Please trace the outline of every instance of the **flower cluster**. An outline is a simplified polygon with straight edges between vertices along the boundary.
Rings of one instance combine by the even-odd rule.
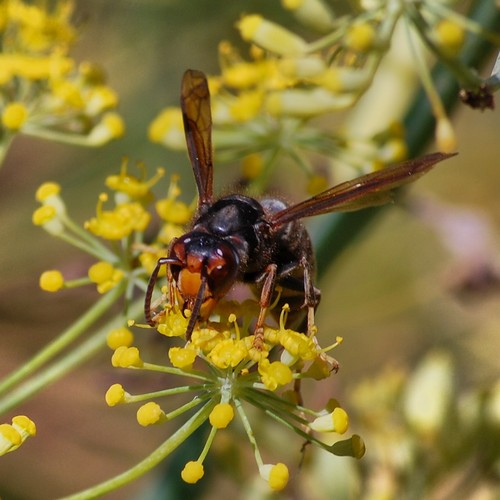
[[[219,49],[221,73],[210,78],[209,83],[213,101],[214,142],[219,160],[243,158],[243,176],[258,189],[264,185],[277,158],[287,157],[304,170],[309,178],[309,192],[319,192],[325,185],[324,172],[315,167],[316,158],[306,153],[314,152],[333,158],[337,165],[353,166],[360,174],[406,158],[407,150],[402,127],[397,121],[402,117],[396,101],[390,110],[377,108],[365,110],[362,121],[377,121],[366,134],[353,136],[347,120],[342,131],[332,132],[310,120],[329,113],[353,108],[371,85],[381,63],[393,45],[408,45],[413,54],[407,52],[398,63],[398,71],[417,72],[430,100],[437,121],[436,138],[440,151],[450,152],[456,149],[454,132],[430,75],[427,61],[431,55],[445,63],[462,85],[470,89],[479,89],[484,83],[473,70],[460,62],[459,55],[469,30],[499,43],[500,38],[453,11],[447,1],[408,2],[399,0],[368,0],[359,2],[359,10],[348,15],[337,15],[327,3],[320,0],[283,0],[282,4],[302,23],[319,34],[310,40],[257,14],[244,15],[236,25],[243,39],[251,44],[249,57],[245,58],[228,42],[221,42]],[[151,140],[174,149],[184,148],[181,114],[178,108],[168,107],[150,125],[149,135]],[[414,87],[396,90],[387,82],[392,101],[396,92],[400,102],[405,92],[414,92]],[[375,99],[384,102],[379,94]]]
[[[255,315],[255,305],[252,300],[241,303],[223,303],[215,319],[195,328],[189,341],[184,338],[188,321],[176,307],[168,306],[157,328],[162,335],[181,339],[181,344],[168,349],[169,366],[148,363],[142,359],[138,348],[130,344],[130,336],[114,330],[107,339],[115,349],[111,362],[115,367],[154,371],[190,380],[188,384],[149,393],[131,395],[119,384],[113,384],[105,396],[109,406],[150,400],[137,410],[138,424],[145,426],[164,423],[198,407],[196,426],[191,419],[185,424],[187,433],[192,432],[204,421],[209,420],[211,430],[199,456],[185,465],[181,475],[186,483],[195,483],[204,476],[203,464],[217,432],[230,426],[236,414],[253,448],[260,476],[267,481],[272,490],[285,489],[290,473],[284,463],[269,464],[264,462],[253,431],[248,407],[253,406],[301,436],[308,442],[312,442],[336,455],[360,458],[364,455],[364,443],[358,435],[328,445],[314,433],[334,432],[343,435],[348,429],[348,415],[335,400],[329,401],[321,411],[315,411],[302,405],[298,382],[305,378],[327,378],[336,366],[336,362],[325,353],[337,345],[341,339],[327,349],[321,349],[315,336],[311,338],[302,333],[286,328],[288,305],[282,309],[278,328],[265,326],[263,347],[256,348],[255,337],[239,324],[248,326]],[[168,411],[157,402],[161,398],[180,394],[194,395],[182,406]],[[224,312],[233,309],[237,314]],[[120,346],[120,339],[124,339],[124,344]]]
[[[186,465],[181,477],[190,484],[203,477],[203,463],[218,430],[228,427],[234,416],[238,415],[254,451],[260,475],[276,490],[285,488],[288,478],[288,469],[284,463],[264,464],[245,406],[252,405],[305,438],[334,454],[362,457],[365,445],[358,435],[329,445],[314,436],[315,432],[345,433],[348,426],[347,413],[333,399],[320,412],[304,407],[300,393],[300,381],[305,378],[318,380],[329,377],[338,364],[326,353],[342,341],[339,337],[332,346],[325,349],[320,348],[314,326],[310,336],[286,327],[289,309],[286,305],[281,312],[278,328],[266,325],[258,342],[251,326],[259,312],[259,305],[251,299],[240,303],[221,301],[209,320],[198,324],[187,342],[185,337],[189,320],[189,311],[181,311],[179,304],[163,303],[163,310],[155,316],[156,331],[178,343],[168,349],[169,367],[143,361],[129,325],[114,327],[107,335],[107,345],[114,350],[112,363],[115,367],[154,371],[188,379],[191,383],[150,393],[130,395],[118,384],[113,385],[106,394],[106,401],[111,407],[120,403],[150,400],[139,409],[137,418],[140,425],[146,426],[167,421],[199,407],[198,411],[181,427],[188,435],[208,419],[213,428],[199,457]],[[148,279],[159,257],[164,256],[170,240],[180,235],[193,214],[193,208],[179,200],[178,176],[172,176],[166,197],[156,200],[151,189],[165,174],[161,167],[153,177],[147,177],[144,165],[139,164],[140,176],[132,175],[125,160],[119,174],[108,176],[104,182],[113,195],[112,206],[109,193],[102,193],[98,198],[96,215],[80,226],[69,215],[57,184],[49,182],[39,188],[35,196],[40,205],[33,214],[33,222],[51,234],[85,251],[97,260],[89,267],[87,276],[66,280],[58,270],[45,271],[39,279],[42,290],[51,292],[82,285],[95,284],[103,298],[125,296],[128,302],[132,301],[132,291],[136,287],[144,294]],[[167,412],[154,400],[173,394],[195,394],[193,398],[180,407]],[[154,216],[161,221],[155,240],[146,246],[144,238]]]
[[[106,84],[103,70],[91,62],[83,62],[78,65],[67,53],[77,37],[77,32],[71,23],[73,1],[56,2],[51,10],[46,2],[27,3],[21,0],[5,0],[0,7],[0,133],[4,150],[16,134],[20,132],[43,138],[90,146],[98,146],[123,135],[124,127],[122,119],[114,110],[118,103],[117,94]]]
[[[463,487],[467,484],[467,496],[478,494],[494,499],[499,488],[495,481],[491,481],[490,472],[499,461],[500,413],[500,378],[492,379],[486,384],[471,390],[458,387],[456,383],[461,368],[455,366],[451,354],[442,350],[435,350],[428,353],[411,372],[400,368],[387,368],[375,377],[361,381],[351,391],[351,403],[364,436],[370,443],[370,452],[366,459],[366,495],[373,498],[397,498],[412,490],[418,498],[436,495],[443,493],[443,485],[447,483],[446,496],[450,498],[463,496]],[[341,482],[337,485],[339,493],[345,485]],[[469,469],[472,462],[477,464],[473,472]],[[416,477],[420,478],[417,485],[412,481]],[[344,478],[347,483],[354,478]],[[332,497],[336,497],[336,492],[332,490]]]
[[[28,438],[36,435],[36,427],[33,421],[31,421],[27,416],[19,415],[12,419],[12,424],[0,424],[0,456],[13,451],[14,451],[20,447]]]
[[[87,276],[66,281],[58,270],[47,270],[40,276],[40,287],[45,291],[56,292],[63,288],[67,288],[94,283],[99,293],[103,294],[121,285],[125,289],[127,298],[131,298],[133,289],[137,286],[144,292],[146,286],[145,279],[151,272],[158,258],[164,255],[166,245],[175,237],[181,234],[184,226],[191,219],[192,209],[178,199],[180,193],[177,176],[173,176],[166,197],[155,201],[156,214],[163,221],[155,246],[143,244],[144,234],[154,215],[148,209],[154,199],[151,189],[164,175],[164,170],[160,167],[152,178],[147,178],[144,165],[138,164],[140,177],[129,174],[127,160],[123,160],[120,174],[108,176],[105,185],[114,193],[113,207],[106,208],[110,201],[108,193],[100,193],[97,204],[96,215],[85,222],[83,228],[69,216],[63,199],[60,194],[60,186],[52,182],[46,182],[37,190],[36,199],[41,205],[33,212],[33,224],[40,226],[52,235],[56,236],[86,252],[99,260],[89,267]]]

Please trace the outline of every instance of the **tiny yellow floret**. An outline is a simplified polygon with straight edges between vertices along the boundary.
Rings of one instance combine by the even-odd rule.
[[[143,366],[143,362],[140,356],[139,351],[137,347],[129,347],[121,346],[115,350],[112,356],[111,362],[113,367],[130,368],[139,368]]]
[[[245,41],[252,42],[269,51],[281,55],[296,55],[304,53],[307,49],[307,44],[301,37],[279,25],[265,19],[261,15],[254,14],[243,16],[237,25],[242,37]]]
[[[105,281],[109,280],[113,277],[114,267],[109,262],[101,261],[94,264],[89,268],[88,275],[91,281],[95,283],[101,283]]]
[[[457,54],[462,47],[465,40],[465,32],[462,26],[451,20],[444,19],[439,22],[435,28],[435,36],[437,41],[440,46],[448,55],[453,56]]]
[[[8,424],[0,424],[0,456],[5,454],[18,448],[22,443],[22,439],[21,435],[12,425]]]
[[[257,153],[252,153],[252,154],[245,156],[242,161],[242,174],[245,179],[250,180],[256,179],[262,171],[264,166],[264,162],[261,154]]]
[[[271,489],[275,491],[279,491],[284,489],[288,483],[289,479],[289,473],[288,469],[286,465],[282,463],[275,464],[265,464],[259,467],[259,472],[262,478],[267,481]]]
[[[61,186],[57,183],[53,182],[46,182],[39,186],[36,192],[35,197],[37,201],[42,202],[46,201],[49,197],[54,196],[59,194],[61,190]]]
[[[107,337],[107,344],[112,350],[116,350],[118,347],[123,346],[128,347],[132,345],[134,340],[134,336],[131,330],[125,327],[122,327],[111,330],[108,334]]]
[[[438,119],[436,126],[436,141],[439,150],[445,153],[450,153],[456,151],[457,145],[457,141],[455,133],[453,126],[450,121],[447,117],[443,117]]]
[[[310,428],[318,432],[335,432],[340,434],[344,434],[347,430],[349,425],[349,419],[348,415],[346,411],[340,407],[336,407],[331,413],[321,416],[317,418],[310,424]]]
[[[344,42],[347,47],[359,52],[366,52],[372,48],[376,37],[376,32],[373,26],[367,23],[357,23],[350,27],[345,35]]]
[[[39,280],[39,285],[42,290],[50,292],[56,292],[64,287],[64,278],[61,272],[57,270],[50,270],[42,273]]]
[[[105,395],[105,399],[108,406],[112,407],[119,404],[124,402],[127,394],[123,388],[122,385],[117,383],[112,385],[107,391]]]
[[[28,417],[24,415],[19,415],[12,418],[12,425],[20,434],[23,440],[23,441],[29,437],[36,435],[36,426],[34,422]]]
[[[223,369],[230,367],[235,367],[247,356],[248,352],[243,340],[237,340],[230,338],[222,340],[217,343],[210,352],[207,357],[216,367]]]
[[[277,387],[285,385],[292,381],[292,370],[286,365],[279,361],[271,362],[267,359],[262,359],[258,365],[258,369],[262,382],[268,390],[274,391]]]
[[[88,136],[89,143],[96,146],[102,145],[110,141],[110,140],[118,138],[124,135],[125,129],[125,125],[123,119],[118,113],[113,112],[109,112],[102,116],[101,120],[91,131]]]
[[[34,210],[32,217],[32,223],[36,226],[43,226],[52,221],[53,221],[57,214],[55,207],[48,205],[44,205]]]
[[[185,139],[182,117],[182,113],[180,108],[172,107],[168,107],[159,114],[150,125],[148,129],[148,134],[149,140],[155,143],[159,143],[175,150],[186,150]]]
[[[231,404],[227,403],[218,403],[214,408],[210,414],[209,418],[210,424],[214,427],[218,429],[222,429],[227,427],[234,417],[234,410]]]
[[[169,349],[168,354],[171,363],[174,367],[182,369],[191,368],[196,358],[196,351],[192,349],[177,347],[173,347]]]
[[[164,422],[166,419],[166,415],[158,404],[154,402],[149,402],[142,406],[141,406],[137,412],[137,419],[138,423],[142,426],[147,426],[156,424]]]
[[[181,473],[181,477],[183,481],[189,484],[194,484],[198,482],[204,475],[204,469],[203,464],[198,461],[191,461],[186,464]]]
[[[3,111],[2,116],[2,123],[4,127],[12,131],[16,131],[22,128],[28,117],[28,112],[26,106],[22,103],[17,102],[13,102],[6,105]]]

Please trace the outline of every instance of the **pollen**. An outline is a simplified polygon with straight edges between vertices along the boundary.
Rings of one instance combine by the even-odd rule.
[[[218,403],[214,408],[210,414],[209,418],[210,424],[214,427],[218,429],[222,429],[227,427],[234,417],[234,410],[231,404],[227,403]]]
[[[196,351],[192,349],[187,348],[175,347],[169,348],[168,355],[171,363],[174,367],[182,369],[188,369],[192,367],[196,358]]]
[[[189,484],[194,484],[198,482],[204,475],[204,468],[202,463],[198,461],[191,461],[186,464],[181,473],[181,477],[183,481]]]
[[[5,107],[2,114],[2,123],[4,127],[12,131],[16,131],[22,128],[28,117],[28,111],[26,107],[23,103],[15,102],[7,104]]]
[[[42,290],[50,292],[56,292],[64,287],[64,278],[61,272],[57,270],[50,270],[42,273],[39,280],[39,285]]]
[[[149,402],[142,406],[141,406],[137,412],[137,420],[140,425],[145,427],[151,425],[162,423],[166,420],[166,415],[158,404],[154,402]]]
[[[123,346],[128,347],[132,345],[134,340],[134,336],[131,330],[125,327],[121,327],[111,330],[108,334],[106,340],[108,347],[115,351],[119,347]]]

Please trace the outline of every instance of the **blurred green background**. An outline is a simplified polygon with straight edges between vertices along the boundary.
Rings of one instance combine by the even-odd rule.
[[[282,22],[285,17],[278,2],[221,0],[121,1],[77,1],[77,19],[82,37],[72,53],[77,61],[87,59],[104,65],[111,85],[119,94],[128,132],[124,138],[100,149],[84,149],[23,137],[17,138],[0,173],[0,225],[3,243],[0,248],[0,374],[6,374],[47,343],[97,298],[93,288],[64,291],[55,296],[39,291],[37,278],[44,269],[59,268],[68,278],[83,275],[91,261],[31,224],[35,190],[43,181],[54,180],[63,185],[63,195],[74,218],[81,223],[92,216],[105,176],[117,171],[123,156],[145,162],[151,173],[159,165],[180,173],[186,202],[194,196],[194,184],[186,154],[175,154],[148,142],[145,130],[162,106],[178,104],[180,76],[189,67],[217,74],[217,45],[222,38],[240,44],[234,24],[241,13],[257,11]],[[374,376],[387,366],[411,367],[428,351],[438,346],[452,352],[457,368],[457,384],[462,387],[487,386],[500,376],[500,287],[494,282],[476,292],[459,296],[451,291],[455,281],[477,263],[449,251],[440,232],[400,204],[386,210],[359,239],[340,256],[321,279],[322,302],[316,319],[322,336],[344,336],[344,344],[334,353],[342,366],[326,396],[336,395],[347,406],[349,391],[359,380]],[[109,352],[103,350],[102,355],[35,397],[20,409],[38,423],[39,435],[20,450],[0,459],[0,497],[6,499],[49,499],[89,486],[129,467],[159,444],[168,433],[168,428],[139,428],[135,420],[135,408],[108,408],[104,403],[104,391],[119,378],[108,362]],[[491,256],[497,267],[500,220],[500,166],[499,161],[500,111],[481,112],[460,106],[454,116],[461,155],[441,165],[410,189],[410,200],[435,199],[452,205],[449,213],[470,209],[488,221]],[[153,478],[149,476],[108,498],[138,498]],[[225,186],[237,177],[238,170],[226,165],[216,168],[216,185]],[[132,389],[146,379],[120,375]],[[483,74],[490,73],[493,60]],[[321,402],[321,393],[312,396]]]

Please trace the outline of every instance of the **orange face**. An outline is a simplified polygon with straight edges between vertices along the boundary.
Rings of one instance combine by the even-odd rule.
[[[177,292],[178,299],[184,309],[192,310],[200,288],[202,280],[201,279],[201,271],[190,272],[189,268],[185,268],[180,271],[177,282]],[[206,287],[200,312],[200,318],[207,318],[214,308],[218,301],[212,297],[211,292],[208,287]]]

